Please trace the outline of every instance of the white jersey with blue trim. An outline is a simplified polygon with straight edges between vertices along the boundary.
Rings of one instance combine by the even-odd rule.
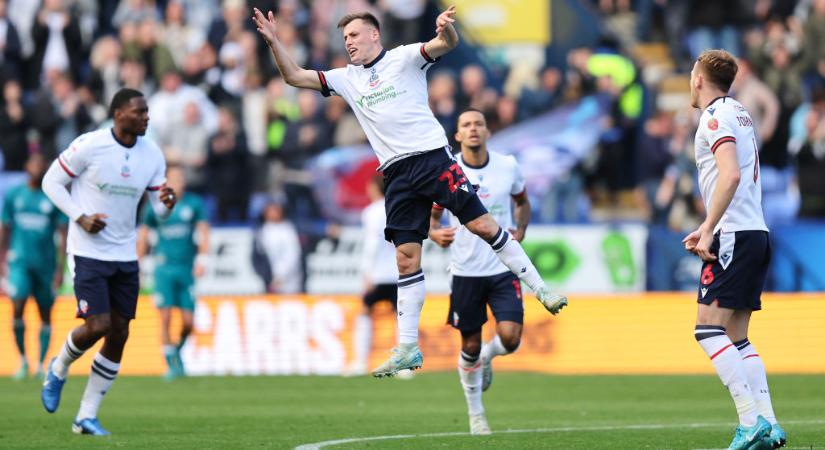
[[[136,246],[136,229],[138,205],[145,190],[158,190],[165,182],[166,163],[161,151],[152,141],[140,136],[131,147],[125,146],[116,139],[112,129],[102,129],[83,134],[74,140],[67,149],[60,154],[57,161],[62,168],[71,178],[71,197],[85,215],[105,214],[106,227],[98,233],[91,234],[82,229],[75,221],[71,221],[68,232],[67,253],[74,255],[106,261],[137,261]]]
[[[482,203],[498,224],[505,230],[514,229],[513,214],[513,197],[525,194],[525,180],[514,156],[488,151],[488,161],[482,166],[471,166],[458,154],[458,162]],[[450,247],[450,271],[453,275],[473,277],[497,275],[509,271],[496,254],[488,243],[464,227],[454,215],[449,214],[450,226],[457,227],[454,241]]]
[[[739,185],[728,207],[722,216],[714,231],[732,232],[750,230],[759,230],[768,231],[764,218],[761,203],[761,184],[757,141],[753,121],[745,108],[738,101],[726,96],[714,99],[702,113],[695,137],[695,155],[698,171],[699,185],[705,208],[709,209],[712,198],[716,188],[719,173],[714,154],[718,147],[725,143],[734,143],[741,174]]]
[[[429,67],[437,61],[427,55],[422,43],[398,46],[390,51],[383,50],[375,60],[363,66],[348,65],[344,68],[318,72],[323,96],[338,95],[345,99],[354,112],[380,162],[379,170],[383,170],[394,162],[405,157],[444,147],[448,144],[445,132],[429,107],[426,73]]]

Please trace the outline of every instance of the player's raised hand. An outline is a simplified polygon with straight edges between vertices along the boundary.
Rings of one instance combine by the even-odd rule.
[[[91,234],[96,234],[105,228],[107,224],[104,219],[108,218],[108,216],[104,214],[97,213],[92,215],[82,215],[78,218],[76,222],[87,232]]]
[[[450,227],[446,228],[442,228],[431,230],[429,234],[430,239],[434,241],[438,245],[443,248],[447,248],[454,242],[456,229],[455,227]]]
[[[172,209],[175,205],[177,201],[177,196],[172,188],[168,187],[169,186],[165,186],[161,188],[160,199],[168,209]]]
[[[436,20],[436,34],[440,34],[444,29],[448,25],[455,22],[454,16],[456,12],[455,6],[453,5],[439,15]]]
[[[262,36],[267,43],[270,47],[276,38],[276,27],[274,14],[270,11],[268,12],[266,16],[258,9],[254,8],[253,18],[252,18],[257,30]]]

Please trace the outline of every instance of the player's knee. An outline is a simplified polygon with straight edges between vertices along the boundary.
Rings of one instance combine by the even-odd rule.
[[[109,317],[105,315],[95,316],[87,320],[86,326],[94,339],[98,339],[108,335],[111,330],[111,321]]]
[[[184,321],[182,324],[182,334],[187,335],[191,334],[193,330],[193,326],[192,322],[188,322]]]
[[[500,335],[501,342],[503,346],[507,351],[509,353],[515,352],[520,345],[520,334],[510,334],[508,335]]]
[[[462,343],[462,351],[468,355],[475,356],[479,355],[481,351],[481,341],[468,341]]]
[[[128,338],[129,334],[129,329],[122,327],[112,327],[109,331],[106,336],[107,341],[112,341],[110,342],[121,344],[121,345],[125,344]]]
[[[412,274],[420,269],[420,253],[416,254],[415,252],[402,250],[399,246],[396,252],[396,258],[399,274],[403,275],[408,274]]]
[[[488,214],[486,214],[478,218],[469,222],[465,225],[469,230],[483,239],[488,242],[494,238],[500,227]]]

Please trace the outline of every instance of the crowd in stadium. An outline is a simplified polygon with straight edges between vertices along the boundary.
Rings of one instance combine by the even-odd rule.
[[[2,96],[0,111],[0,141],[3,175],[20,171],[29,153],[39,152],[51,159],[79,134],[101,126],[109,120],[106,107],[119,87],[134,87],[146,93],[150,109],[150,136],[162,147],[168,160],[184,166],[190,188],[209,197],[211,223],[250,223],[258,219],[267,199],[280,199],[292,221],[325,221],[318,208],[300,206],[314,203],[304,170],[306,162],[330,147],[365,143],[365,137],[348,107],[341,98],[324,99],[316,92],[291,88],[279,77],[267,47],[256,35],[250,19],[252,8],[276,9],[280,38],[300,66],[312,69],[339,67],[347,63],[336,19],[349,11],[368,10],[382,19],[386,47],[430,38],[432,31],[428,10],[440,7],[427,1],[369,0],[99,0],[0,0],[0,49]],[[745,0],[721,2],[710,0],[593,0],[585,6],[602,20],[601,40],[591,47],[570,50],[565,68],[548,65],[527,75],[518,70],[493,74],[481,64],[465,64],[459,71],[431,69],[430,100],[437,117],[452,137],[457,113],[470,106],[484,111],[494,132],[597,92],[613,100],[597,149],[550,189],[562,189],[586,207],[563,208],[541,219],[553,222],[600,220],[600,207],[654,223],[684,224],[704,213],[695,186],[692,137],[697,114],[684,103],[673,106],[666,101],[667,82],[643,50],[652,43],[666,46],[667,74],[682,74],[685,94],[691,62],[702,48],[723,47],[741,57],[741,69],[732,92],[752,113],[759,131],[766,215],[770,225],[803,217],[825,217],[825,35],[825,0]],[[475,45],[465,36],[462,45]]]

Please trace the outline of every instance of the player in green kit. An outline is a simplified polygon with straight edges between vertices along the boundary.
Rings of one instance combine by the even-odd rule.
[[[24,167],[29,177],[27,182],[8,191],[4,199],[0,229],[0,273],[6,281],[4,288],[13,303],[13,329],[22,364],[14,379],[23,379],[29,374],[29,367],[25,354],[25,326],[23,315],[25,303],[30,295],[34,297],[37,303],[42,323],[39,336],[40,348],[37,371],[37,376],[43,377],[43,362],[48,350],[51,334],[51,310],[55,300],[55,291],[62,283],[68,219],[55,207],[42,190],[41,183],[48,166],[43,156],[39,154],[32,154]],[[56,232],[60,237],[55,239]]]
[[[147,253],[149,248],[149,229],[155,230],[157,234],[157,241],[154,247],[155,261],[154,279],[155,283],[155,298],[162,320],[161,333],[164,356],[168,365],[166,378],[171,380],[186,374],[179,353],[192,329],[195,304],[194,287],[195,278],[204,275],[208,249],[209,227],[203,202],[200,197],[192,193],[185,192],[185,176],[181,167],[170,165],[167,170],[167,185],[179,193],[179,201],[169,217],[164,220],[158,219],[151,207],[145,208],[138,237],[138,254],[140,258]],[[182,330],[177,344],[172,342],[170,330],[171,312],[172,308],[180,308],[182,320]]]

